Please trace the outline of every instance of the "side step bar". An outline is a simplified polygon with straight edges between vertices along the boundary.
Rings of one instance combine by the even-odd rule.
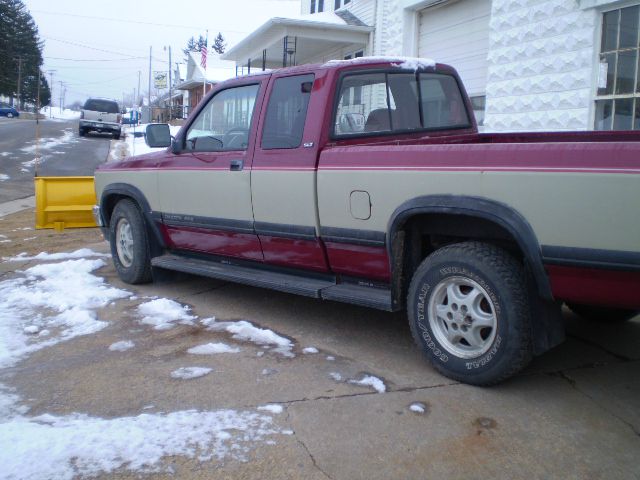
[[[337,284],[330,280],[319,279],[293,274],[276,272],[241,266],[225,264],[211,261],[171,254],[166,254],[152,259],[151,263],[153,267],[177,271],[204,276],[226,281],[240,283],[252,286],[271,289],[310,297],[343,302],[389,311],[393,311],[391,303],[391,293],[389,289],[374,288],[348,284]]]

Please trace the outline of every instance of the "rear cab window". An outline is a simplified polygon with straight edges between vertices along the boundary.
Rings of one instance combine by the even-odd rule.
[[[355,72],[344,75],[340,83],[333,125],[333,137],[350,137],[417,132],[415,131],[467,128],[471,125],[457,81],[453,76],[444,73],[404,72],[388,72]]]
[[[119,113],[118,103],[108,100],[94,99],[90,99],[85,102],[83,109],[85,110],[101,112],[106,113],[115,114]]]

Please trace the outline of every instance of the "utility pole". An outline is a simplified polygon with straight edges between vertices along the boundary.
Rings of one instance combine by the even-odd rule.
[[[39,123],[40,107],[40,95],[41,79],[41,75],[40,68],[38,68],[38,74],[37,72],[38,77],[37,82],[37,101],[36,116],[35,114],[36,119],[37,129],[39,128]],[[36,136],[39,137],[39,135]]]
[[[60,114],[62,114],[63,102],[63,82],[61,81],[59,81],[60,89],[59,95],[60,95],[59,99],[60,101],[59,108]]]
[[[141,72],[139,69],[138,74],[138,81],[137,96],[135,100],[136,106],[138,106],[139,101],[141,93],[140,95],[141,74]]]
[[[53,99],[53,84],[54,86],[53,80],[53,76],[56,71],[57,70],[49,70],[48,72],[50,75],[50,100],[49,113],[49,117],[50,119],[52,115]]]
[[[149,66],[148,91],[148,118],[147,120],[150,124],[151,120],[151,101],[152,69],[152,48],[150,45]]]
[[[22,80],[21,76],[22,64],[22,58],[20,55],[18,58],[18,78],[17,89],[18,105],[18,109],[22,108],[21,107],[21,84]]]
[[[173,104],[172,93],[172,71],[171,50],[171,46],[168,47],[169,53],[169,106],[169,122],[170,120],[171,122],[173,109],[172,108]]]

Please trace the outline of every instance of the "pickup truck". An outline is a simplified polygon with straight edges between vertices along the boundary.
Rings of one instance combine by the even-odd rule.
[[[85,103],[81,111],[78,132],[80,137],[84,136],[89,132],[106,133],[110,133],[115,140],[119,140],[121,133],[121,115],[117,101],[98,98],[90,98]]]
[[[583,315],[611,321],[632,318],[640,307],[640,134],[636,132],[594,132],[479,134],[468,97],[454,68],[422,59],[363,58],[287,68],[236,78],[217,85],[196,109],[174,139],[166,125],[147,126],[147,144],[165,149],[101,166],[94,175],[98,204],[93,211],[110,244],[114,265],[121,279],[132,284],[151,281],[156,274],[172,270],[390,311],[406,310],[413,337],[434,367],[448,377],[471,384],[488,385],[502,381],[525,367],[534,355],[539,355],[565,339],[561,308],[564,302]]]

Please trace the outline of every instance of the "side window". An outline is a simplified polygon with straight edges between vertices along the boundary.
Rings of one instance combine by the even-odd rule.
[[[314,74],[280,78],[275,80],[267,108],[261,144],[263,149],[287,149],[298,148],[301,144],[310,96],[314,79]]]
[[[224,90],[216,94],[199,114],[187,132],[185,149],[193,151],[208,152],[214,151],[247,150],[250,127],[259,87],[258,83]]]
[[[400,72],[398,73],[382,73],[354,74],[345,76],[342,81],[337,106],[334,128],[335,135],[357,136],[362,134],[379,133],[407,132],[425,129],[457,128],[470,125],[463,100],[456,81],[453,77],[441,74],[419,74]]]
[[[391,126],[388,105],[388,94],[385,74],[381,73],[371,74],[353,75],[345,77],[342,83],[336,117],[335,130],[336,134],[355,134],[365,132],[391,132]],[[392,99],[389,99],[392,104]]]
[[[468,125],[469,121],[463,100],[457,83],[453,77],[439,74],[419,74],[422,103],[423,119],[425,128],[444,128]]]

